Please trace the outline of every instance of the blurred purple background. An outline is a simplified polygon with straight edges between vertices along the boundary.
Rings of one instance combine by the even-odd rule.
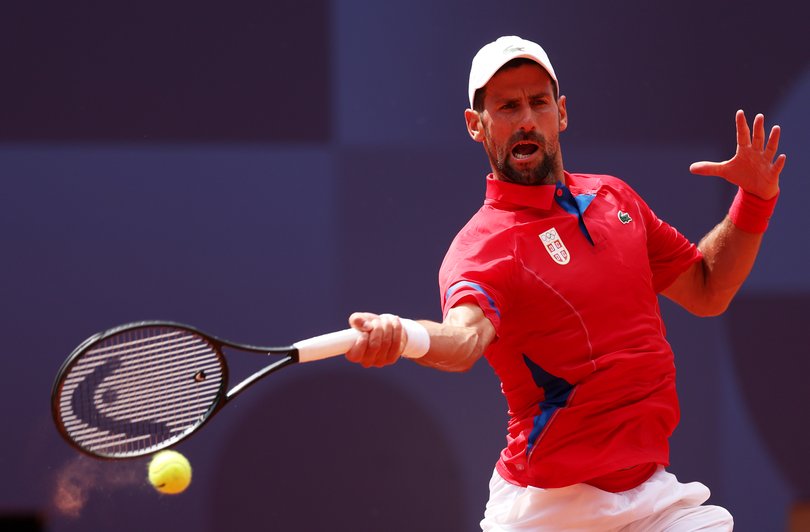
[[[806,8],[799,2],[552,2],[364,2],[351,0],[146,2],[33,2],[5,5],[0,20],[0,172],[4,200],[0,215],[2,330],[6,351],[0,362],[4,434],[0,459],[6,480],[0,490],[0,524],[56,531],[169,529],[198,530],[474,530],[482,514],[492,468],[505,439],[505,402],[485,361],[464,375],[444,374],[405,363],[380,370],[364,370],[339,359],[289,369],[252,388],[198,435],[178,447],[194,465],[194,482],[182,497],[158,496],[145,481],[145,459],[118,464],[80,458],[56,433],[48,410],[51,385],[63,358],[89,334],[119,323],[144,319],[172,319],[238,342],[282,344],[345,326],[351,310],[388,311],[415,318],[440,318],[436,273],[447,245],[482,200],[487,163],[481,147],[468,139],[463,120],[469,63],[480,46],[503,34],[515,34],[541,42],[550,55],[567,98],[571,125],[561,140],[568,170],[616,174],[631,183],[660,215],[696,240],[722,218],[735,190],[725,182],[688,174],[691,161],[728,159],[734,150],[734,113],[739,107],[782,125],[787,162],[779,205],[752,276],[725,317],[699,320],[664,300],[662,304],[678,366],[683,421],[672,439],[672,469],[683,481],[700,480],[712,488],[712,500],[734,513],[738,531],[785,530],[791,506],[810,499],[807,327],[810,321],[810,236],[800,200],[809,195],[810,49],[807,45]],[[85,494],[78,517],[58,510],[53,494],[66,483]],[[236,363],[239,376],[264,363],[249,357]]]

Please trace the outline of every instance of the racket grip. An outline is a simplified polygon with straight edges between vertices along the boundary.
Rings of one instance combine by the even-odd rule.
[[[322,335],[297,342],[293,345],[298,351],[299,362],[310,362],[340,355],[349,350],[360,336],[361,332],[353,328],[343,330]],[[422,356],[428,351],[430,343],[429,335],[424,326],[412,320],[400,318],[400,321],[407,335],[407,341],[401,356],[408,358],[418,358]]]
[[[308,362],[336,356],[346,353],[355,343],[360,336],[360,331],[351,328],[314,337],[294,343],[293,345],[298,351],[299,362]]]

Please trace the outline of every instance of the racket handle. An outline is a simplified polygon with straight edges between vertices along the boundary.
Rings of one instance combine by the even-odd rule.
[[[292,346],[298,350],[299,362],[308,362],[336,356],[343,354],[350,349],[361,335],[360,331],[353,328],[325,334],[297,342]],[[409,358],[418,358],[424,355],[429,349],[430,339],[426,329],[420,324],[412,320],[400,318],[400,321],[408,337],[402,356]]]
[[[298,350],[299,362],[308,362],[336,356],[343,354],[351,348],[360,336],[360,331],[351,328],[314,337],[294,343],[293,346]]]

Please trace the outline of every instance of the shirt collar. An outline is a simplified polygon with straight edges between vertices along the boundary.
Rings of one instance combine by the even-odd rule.
[[[528,186],[511,183],[495,179],[490,173],[487,177],[486,203],[502,202],[521,207],[528,207],[549,210],[552,205],[556,188],[556,185],[548,185]],[[601,187],[601,180],[597,177],[592,177],[564,172],[565,184],[574,195],[595,193]]]

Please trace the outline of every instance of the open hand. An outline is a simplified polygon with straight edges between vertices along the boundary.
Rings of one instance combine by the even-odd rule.
[[[733,158],[722,162],[713,162],[703,161],[693,163],[690,167],[690,172],[700,175],[718,176],[763,199],[771,199],[779,193],[779,177],[786,160],[786,154],[781,154],[775,159],[781,131],[778,125],[773,126],[766,144],[765,142],[764,119],[763,114],[757,114],[753,123],[753,135],[749,127],[744,112],[740,109],[736,114],[737,149]]]

